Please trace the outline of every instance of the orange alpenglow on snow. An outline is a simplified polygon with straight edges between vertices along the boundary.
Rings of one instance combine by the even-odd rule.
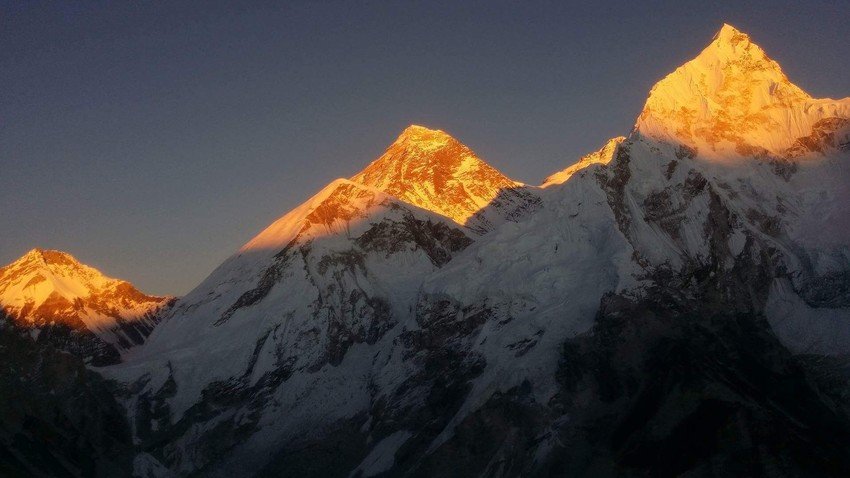
[[[170,298],[145,295],[127,282],[107,277],[95,269],[79,262],[72,256],[62,251],[37,249],[30,251],[16,261],[0,269],[0,308],[19,325],[35,327],[58,324],[63,324],[75,329],[86,329],[95,333],[107,332],[121,321],[141,320],[170,300]]]
[[[807,139],[810,135],[827,136],[847,127],[850,114],[850,98],[838,100],[814,98],[788,80],[781,67],[745,34],[725,23],[711,43],[695,58],[680,67],[660,81],[653,87],[635,126],[637,133],[662,141],[680,142],[698,150],[701,157],[759,156],[798,157],[812,150]]]
[[[335,234],[348,228],[359,220],[363,220],[382,208],[387,195],[377,190],[341,178],[333,181],[309,199],[274,222],[242,247],[239,252],[266,250],[277,252],[293,239],[310,237],[315,238]]]
[[[478,212],[493,201],[504,189],[521,188],[523,184],[512,180],[476,156],[472,150],[445,132],[416,125],[412,125],[405,129],[385,153],[366,167],[363,171],[352,177],[351,181],[377,189],[414,205],[450,218],[460,224],[464,224]]]
[[[416,125],[408,126],[380,157],[350,179],[336,179],[302,204],[280,218],[243,246],[239,252],[278,251],[295,239],[317,238],[336,234],[378,214],[394,199],[446,217],[478,233],[486,232],[497,222],[526,206],[534,203],[534,197],[520,191],[526,186],[509,178],[479,158],[466,146],[445,132]],[[483,212],[487,206],[495,206],[498,210],[489,215]]]
[[[563,170],[548,176],[544,181],[541,187],[545,188],[551,186],[564,183],[571,177],[578,172],[593,164],[607,164],[612,160],[617,148],[627,138],[620,136],[611,139],[599,150],[584,156],[576,163]]]

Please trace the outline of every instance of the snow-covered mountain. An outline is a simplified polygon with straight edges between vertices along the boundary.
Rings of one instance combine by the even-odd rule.
[[[814,99],[789,81],[776,63],[744,34],[726,24],[705,50],[654,86],[633,130],[546,179],[541,188],[523,185],[504,176],[444,132],[411,125],[385,153],[350,180],[338,179],[253,238],[169,311],[145,343],[102,372],[117,383],[132,426],[136,476],[795,476],[850,475],[850,385],[847,356],[850,352],[850,190],[850,100]]]
[[[791,158],[840,147],[850,128],[850,100],[815,99],[788,80],[778,63],[768,57],[762,49],[751,41],[749,36],[726,23],[707,47],[695,58],[681,66],[654,86],[635,126],[643,135],[657,140],[679,143],[698,150],[702,157],[725,158],[730,156]]]
[[[510,179],[475,155],[469,148],[441,130],[433,130],[417,125],[412,125],[405,129],[384,154],[355,176],[351,180],[383,191],[413,205],[442,215],[479,233],[484,233],[506,220],[515,221],[537,208],[540,201],[532,189],[519,182]]]
[[[157,313],[171,302],[172,298],[145,295],[128,282],[107,277],[95,269],[79,262],[70,254],[54,250],[33,249],[16,261],[0,269],[0,306],[5,314],[16,326],[27,330],[38,340],[49,341],[96,363],[117,362],[121,353],[142,343],[156,324]]]
[[[180,382],[181,396],[172,406],[172,413],[183,414],[206,392],[210,383],[232,383],[229,387],[250,389],[276,386],[294,374],[310,376],[329,365],[336,367],[353,347],[376,343],[408,313],[410,304],[414,302],[422,277],[442,266],[471,242],[471,233],[450,220],[401,201],[382,192],[345,179],[337,179],[303,204],[269,226],[213,272],[202,284],[178,301],[170,315],[151,335],[149,345],[138,351],[130,371],[148,375],[152,366],[154,383],[171,380]],[[181,465],[189,469],[197,464],[189,462]]]
[[[715,357],[714,340],[693,343],[694,337],[737,338],[734,346],[763,347],[768,357],[787,349],[831,355],[850,353],[848,234],[847,100],[816,100],[801,92],[747,36],[726,25],[703,53],[655,85],[630,137],[620,137],[545,181],[543,189],[528,187],[503,176],[446,133],[417,126],[408,127],[386,153],[350,180],[337,180],[257,236],[182,300],[133,360],[108,372],[141,391],[126,400],[144,451],[137,464],[180,474],[285,473],[306,475],[447,474],[509,475],[549,471],[610,473],[618,452],[576,432],[593,420],[613,420],[608,429],[616,429],[619,410],[638,399],[648,376],[624,364],[669,360],[659,345],[675,339],[699,357]],[[759,372],[722,370],[733,378],[717,381],[711,365],[692,372],[691,381],[666,392],[673,398],[701,382],[703,396],[753,413],[771,415],[795,397],[775,396],[776,406],[750,401],[750,390],[733,384],[760,376],[784,376],[787,366],[758,359],[748,366]],[[767,455],[809,444],[829,455],[831,446],[802,432],[801,441],[761,444]],[[685,424],[694,410],[673,405],[651,416],[659,423]],[[608,365],[614,384],[595,376],[593,357],[603,353],[620,354],[622,361]],[[622,404],[595,418],[617,380],[633,384],[630,392],[618,392]],[[751,325],[769,323],[780,342],[751,337]],[[758,421],[742,425],[754,433],[790,424]],[[821,418],[795,411],[790,419],[804,424]],[[735,442],[725,461],[753,445]],[[640,447],[666,447],[629,434]],[[817,391],[805,389],[798,396],[816,402]],[[596,453],[610,461],[593,465]],[[833,466],[814,460],[815,469]],[[735,423],[717,418],[717,427]],[[599,333],[615,340],[599,342]]]
[[[579,161],[572,165],[547,177],[544,181],[541,187],[545,188],[554,185],[561,184],[565,182],[576,173],[594,164],[608,164],[613,158],[619,145],[623,143],[627,138],[620,136],[608,140],[602,148],[594,152],[588,154],[579,159]]]

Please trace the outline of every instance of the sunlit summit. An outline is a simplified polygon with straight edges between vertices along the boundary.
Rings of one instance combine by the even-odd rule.
[[[817,99],[798,87],[749,35],[725,23],[705,47],[653,86],[631,129],[600,135],[594,151],[563,160],[539,186],[512,179],[473,150],[500,153],[500,149],[462,143],[438,124],[399,126],[367,158],[351,153],[354,176],[312,183],[311,191],[243,235],[219,265],[182,297],[149,295],[58,250],[35,248],[0,270],[0,361],[0,476],[267,477],[768,476],[850,476],[850,208],[850,99]],[[294,72],[327,59],[292,57]],[[470,28],[471,49],[483,37]],[[417,81],[439,70],[421,68]],[[237,182],[242,163],[228,170]],[[509,172],[511,163],[490,160]],[[392,21],[380,31],[392,37]],[[302,180],[292,175],[282,189]]]

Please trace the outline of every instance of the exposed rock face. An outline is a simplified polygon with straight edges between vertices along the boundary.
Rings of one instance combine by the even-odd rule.
[[[0,361],[3,365],[0,375],[0,473],[3,477],[105,476],[130,476],[134,453],[131,431],[123,409],[116,403],[114,387],[105,381],[96,373],[88,370],[81,359],[61,351],[46,343],[34,341],[28,334],[10,326],[12,319],[4,319],[0,324]]]
[[[447,217],[480,233],[488,231],[505,219],[514,220],[537,207],[540,201],[531,188],[510,179],[475,155],[470,149],[443,131],[413,125],[404,130],[384,154],[355,176],[351,180],[383,191],[406,202]]]
[[[665,476],[843,476],[850,470],[846,437],[850,431],[846,395],[846,361],[823,359],[814,370],[810,357],[793,356],[775,339],[763,317],[714,309],[706,314],[701,299],[691,303],[656,289],[648,299],[606,298],[591,334],[566,342],[558,374],[561,391],[546,408],[557,412],[549,428],[539,431],[553,447],[542,465],[524,457],[529,468],[542,474],[570,476],[603,476],[642,475]]]
[[[655,87],[632,135],[615,140],[549,180],[509,223],[497,203],[518,185],[495,172],[445,133],[412,126],[385,154],[355,178],[337,181],[261,233],[175,307],[175,313],[157,329],[137,361],[107,371],[127,386],[126,403],[145,462],[181,475],[335,476],[698,475],[845,475],[850,465],[844,437],[850,435],[846,366],[840,356],[850,352],[850,310],[847,306],[850,236],[845,142],[842,103],[809,99],[747,37],[726,26],[706,51]],[[482,208],[499,212],[499,222],[474,223]],[[774,121],[787,112],[793,125]]]
[[[408,316],[422,277],[443,266],[472,242],[469,231],[448,219],[401,201],[381,191],[347,180],[337,180],[254,238],[193,291],[176,304],[171,315],[154,331],[150,344],[134,356],[135,364],[114,371],[121,377],[134,377],[127,403],[135,417],[136,435],[146,450],[177,472],[224,470],[235,450],[284,425],[276,419],[267,424],[268,412],[281,394],[312,394],[322,375],[339,373],[347,356],[359,355],[396,332],[400,320]],[[327,390],[342,411],[357,405],[358,399]],[[232,463],[233,469],[245,467],[241,472],[258,472],[267,462],[258,458],[252,465]],[[343,382],[363,379],[362,371],[352,370],[337,378]],[[192,451],[171,440],[184,435]],[[187,383],[195,383],[195,394],[188,394]],[[195,348],[200,341],[209,344],[202,352]],[[296,420],[302,418],[297,414],[284,415]]]
[[[844,151],[848,150],[848,138],[846,134],[841,138],[841,132],[850,129],[850,119],[843,117],[829,117],[818,121],[812,125],[812,131],[809,135],[798,138],[794,143],[786,152],[785,156],[789,158],[795,158],[805,156],[814,153],[827,154],[837,148]]]
[[[136,444],[135,468],[155,476],[601,476],[846,476],[850,470],[850,384],[846,359],[850,351],[850,173],[843,101],[814,100],[793,85],[747,36],[726,25],[705,51],[655,86],[634,131],[551,177],[529,202],[510,195],[519,185],[495,172],[445,133],[412,126],[383,156],[351,180],[337,180],[260,233],[177,304],[131,361],[103,370],[123,386],[118,396],[128,411]]]
[[[647,136],[664,141],[679,142],[699,149],[704,157],[784,155],[797,149],[798,139],[809,137],[817,124],[840,122],[840,118],[850,118],[850,98],[839,100],[813,98],[788,80],[781,67],[745,34],[729,25],[724,25],[711,44],[694,59],[686,63],[654,86],[636,125],[636,130]],[[850,129],[843,127],[837,134],[843,138],[850,134]]]
[[[172,298],[145,295],[127,282],[106,277],[95,269],[80,263],[71,255],[60,251],[33,249],[17,261],[0,269],[0,306],[16,326],[30,331],[39,341],[48,342],[96,364],[119,362],[121,352],[143,343],[157,321],[157,314],[172,302]]]

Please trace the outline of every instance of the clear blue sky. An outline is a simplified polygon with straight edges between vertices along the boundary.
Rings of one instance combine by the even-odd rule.
[[[185,294],[219,263],[269,223],[334,179],[352,175],[381,153],[405,126],[414,122],[448,131],[511,177],[534,184],[616,135],[628,133],[652,84],[702,49],[725,20],[746,32],[784,67],[791,80],[816,96],[850,96],[850,3],[811,0],[804,2],[541,2],[280,2],[287,5],[150,2],[0,2],[0,262],[6,264],[34,246],[66,250],[110,275],[130,280],[146,292]]]

